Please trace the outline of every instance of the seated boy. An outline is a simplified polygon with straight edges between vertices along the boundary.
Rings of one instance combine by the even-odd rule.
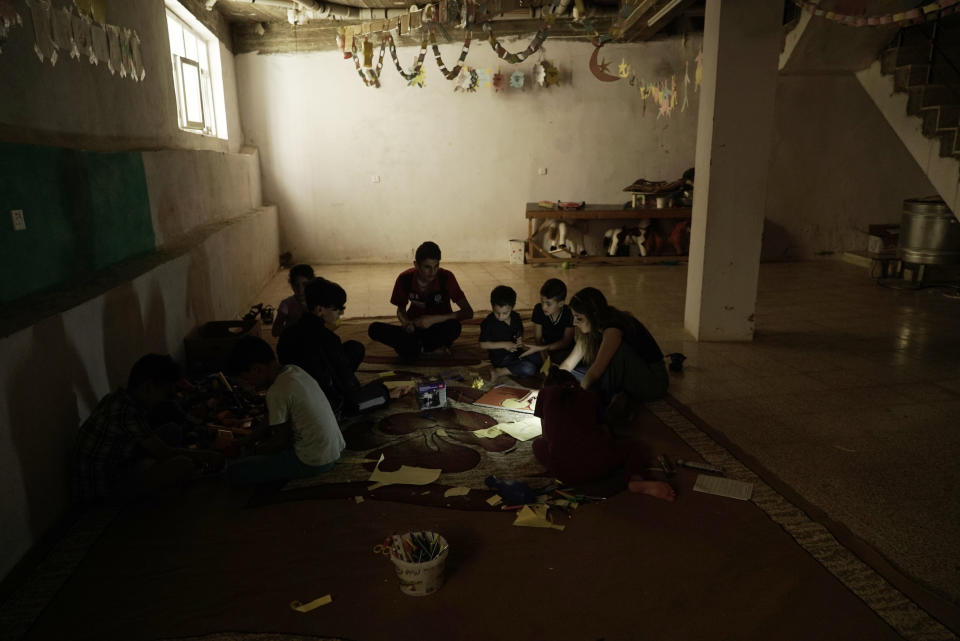
[[[150,426],[148,416],[151,411],[173,398],[176,384],[180,377],[180,368],[168,355],[148,354],[139,359],[130,370],[127,386],[104,397],[79,429],[75,449],[75,468],[78,498],[82,501],[155,495],[184,485],[204,471],[219,469],[223,464],[223,455],[213,451],[180,449],[166,445]]]
[[[343,342],[333,330],[337,326],[344,311],[347,298],[345,290],[338,284],[322,278],[318,278],[305,285],[306,311],[299,321],[285,330],[278,341],[277,351],[280,363],[297,365],[316,380],[336,413],[356,414],[361,409],[369,409],[385,405],[389,398],[389,391],[381,382],[377,381],[361,386],[355,374],[365,355],[365,347],[355,339]]]
[[[279,365],[269,344],[258,337],[244,335],[235,345],[229,360],[229,370],[243,384],[255,390],[266,390],[267,422],[256,429],[250,440],[253,444],[253,455],[234,462],[228,469],[231,480],[238,484],[252,484],[313,476],[330,469],[339,458],[346,445],[331,406],[316,380],[296,365]]]
[[[552,277],[544,283],[540,290],[541,301],[533,309],[532,318],[535,328],[536,345],[528,347],[523,356],[545,351],[549,354],[551,361],[556,364],[562,363],[571,350],[574,340],[573,316],[569,307],[565,305],[566,287],[563,281]]]
[[[510,287],[501,285],[494,288],[490,297],[492,312],[482,321],[479,340],[481,348],[486,349],[493,367],[493,380],[508,374],[521,377],[532,376],[538,372],[542,362],[538,354],[524,355],[523,328],[520,316],[513,309],[516,304],[516,292]]]
[[[673,488],[667,482],[646,480],[641,472],[643,468],[642,456],[636,444],[626,440],[616,441],[606,427],[597,422],[597,398],[594,392],[582,389],[573,374],[558,368],[552,368],[536,400],[535,415],[541,418],[543,433],[532,444],[534,456],[564,483],[577,484],[608,477],[619,468],[625,467],[627,485],[631,492],[646,494],[672,502],[676,496]]]
[[[369,338],[394,348],[402,360],[415,360],[421,353],[442,355],[449,354],[450,346],[460,335],[462,327],[460,321],[472,318],[474,313],[453,273],[439,267],[442,252],[436,243],[427,240],[418,247],[415,254],[414,267],[403,272],[397,277],[390,302],[397,307],[397,316],[400,322],[399,326],[381,322],[373,322],[368,329]],[[452,312],[451,301],[459,307],[457,312]]]

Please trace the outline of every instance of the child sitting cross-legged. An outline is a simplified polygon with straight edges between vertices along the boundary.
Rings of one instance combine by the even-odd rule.
[[[551,278],[544,282],[540,290],[540,302],[533,308],[532,319],[535,329],[536,344],[528,347],[522,356],[538,353],[547,352],[553,363],[560,364],[569,354],[574,341],[574,332],[572,312],[565,302],[567,291],[565,283],[558,278]]]
[[[230,356],[229,367],[231,372],[244,386],[257,390],[266,390],[267,423],[257,428],[250,440],[253,446],[253,455],[239,460],[230,466],[228,471],[232,482],[239,484],[252,484],[313,476],[332,468],[346,446],[344,439],[331,406],[316,380],[298,366],[290,364],[280,367],[270,346],[259,337],[245,336],[238,340]]]
[[[523,326],[519,315],[513,309],[516,304],[517,293],[510,287],[501,285],[494,288],[491,293],[490,300],[493,311],[482,321],[479,340],[481,348],[488,350],[490,361],[494,368],[492,377],[494,381],[503,376],[510,375],[522,377],[533,376],[539,371],[542,362],[539,354],[525,354],[526,346],[523,339]]]
[[[538,396],[534,414],[541,419],[543,433],[532,442],[533,455],[563,483],[578,484],[609,477],[622,468],[625,472],[627,485],[631,492],[646,494],[668,501],[675,500],[675,492],[669,484],[663,481],[647,480],[642,473],[644,466],[643,455],[636,442],[628,440],[615,440],[608,429],[597,421],[598,409],[596,393],[583,389],[571,373],[555,367],[550,371]]]

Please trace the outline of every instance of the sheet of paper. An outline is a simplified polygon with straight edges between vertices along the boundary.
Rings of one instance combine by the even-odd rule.
[[[332,602],[332,596],[328,594],[307,603],[303,603],[299,601],[295,601],[291,602],[290,606],[293,610],[304,613],[308,612],[321,606],[326,605]]]
[[[389,389],[401,389],[409,387],[413,387],[416,383],[412,380],[398,380],[396,381],[383,381],[383,385]]]
[[[383,471],[379,468],[385,457],[381,455],[376,467],[368,480],[377,482],[377,487],[381,487],[388,484],[397,484],[426,485],[435,482],[439,477],[442,470],[438,469],[423,468],[403,465],[398,470],[390,472]]]
[[[547,515],[549,508],[547,505],[524,505],[517,514],[513,526],[533,527],[564,530],[565,526],[555,524],[548,520]]]
[[[354,496],[354,499],[357,504],[363,503],[364,502],[364,498],[363,497],[358,495],[359,496]]]
[[[495,438],[503,434],[504,432],[500,430],[498,426],[493,426],[485,429],[477,430],[472,431],[472,434],[480,438]]]
[[[444,493],[444,497],[449,497],[462,496],[467,495],[470,491],[470,487],[459,486],[457,487],[453,487],[449,489]]]
[[[396,372],[392,371],[385,371],[387,372],[382,372],[378,374],[378,378],[384,378],[390,376],[394,376]]]
[[[496,506],[502,502],[502,497],[499,496],[499,494],[494,494],[485,501],[492,506]]]
[[[693,490],[695,491],[727,497],[740,500],[749,500],[752,495],[753,484],[717,476],[698,474]]]
[[[496,428],[521,441],[526,441],[537,437],[542,434],[542,425],[539,417],[530,417],[518,422],[497,424],[492,429]]]
[[[362,464],[376,461],[372,459],[365,458],[361,456],[341,456],[338,460],[339,463]]]

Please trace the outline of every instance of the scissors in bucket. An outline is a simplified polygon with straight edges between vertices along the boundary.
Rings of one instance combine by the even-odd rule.
[[[389,538],[386,538],[383,543],[378,544],[373,547],[373,553],[378,555],[383,554],[381,555],[391,556],[391,542]]]

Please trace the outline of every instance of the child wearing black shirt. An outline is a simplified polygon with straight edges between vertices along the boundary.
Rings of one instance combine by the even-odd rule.
[[[519,315],[513,309],[516,304],[516,292],[510,287],[501,285],[494,288],[491,294],[491,304],[493,311],[482,321],[479,341],[481,348],[487,349],[490,360],[494,367],[493,380],[508,374],[522,377],[535,375],[539,370],[542,361],[537,353],[529,353],[524,341],[522,322]]]

